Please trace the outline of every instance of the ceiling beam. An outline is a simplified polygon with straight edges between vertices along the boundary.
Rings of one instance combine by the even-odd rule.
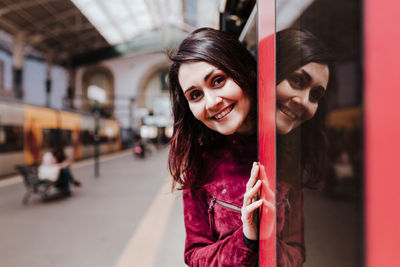
[[[45,3],[57,1],[58,0],[38,0],[34,1],[30,0],[32,1],[25,1],[17,3],[10,3],[0,9],[0,17],[10,12],[16,12],[19,10],[21,10],[26,9],[30,7],[37,6],[39,2],[40,3]]]
[[[15,34],[20,31],[21,31],[21,29],[12,23],[7,20],[3,19],[5,18],[0,17],[0,24],[4,26],[5,30],[14,35]]]
[[[73,8],[65,10],[66,11],[56,13],[56,20],[59,21],[63,21],[73,16],[80,16],[84,17],[82,13],[80,12],[78,8],[73,5]],[[45,26],[54,22],[54,16],[50,16],[38,21],[42,26],[47,27]]]

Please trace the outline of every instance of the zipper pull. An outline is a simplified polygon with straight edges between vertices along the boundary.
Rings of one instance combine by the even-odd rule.
[[[279,206],[284,202],[286,202],[288,209],[291,209],[291,205],[288,198],[286,197],[284,198],[278,202],[276,204],[277,208]]]
[[[212,210],[215,203],[216,203],[216,199],[212,196],[210,194],[210,198],[211,200],[208,210],[210,213],[211,211]]]
[[[212,196],[210,194],[210,200],[211,198],[210,204],[208,210],[209,221],[210,231],[213,235],[214,237],[215,233],[214,226],[215,225],[214,220],[214,212],[213,208],[215,203],[216,203],[216,199]]]
[[[287,203],[288,208],[291,209],[291,205],[288,198],[285,198],[285,199]]]

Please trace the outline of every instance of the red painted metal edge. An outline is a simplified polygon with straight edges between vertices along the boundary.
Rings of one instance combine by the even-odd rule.
[[[366,0],[364,4],[364,35],[365,53],[364,57],[365,69],[365,148],[366,152],[365,163],[366,185],[365,189],[366,243],[366,267],[395,267],[400,266],[400,183],[399,158],[398,154],[400,150],[400,120],[399,116],[400,84],[399,74],[400,66],[400,32],[398,28],[400,21],[399,11],[400,7],[400,2],[393,0],[384,0],[380,1]]]
[[[268,185],[275,191],[275,122],[275,0],[260,0],[258,3],[258,38],[259,42],[258,51],[259,97],[259,156],[260,162],[263,166],[260,171],[260,178],[263,182],[261,194],[261,198],[265,200],[265,189]],[[276,217],[275,212],[269,212],[265,206],[260,210],[260,267],[275,267],[276,263]],[[271,202],[275,202],[274,198]]]

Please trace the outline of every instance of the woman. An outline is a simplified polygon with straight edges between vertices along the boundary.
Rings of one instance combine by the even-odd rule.
[[[263,202],[253,201],[262,183],[257,181],[259,165],[253,164],[257,159],[256,126],[256,62],[250,53],[237,40],[226,33],[211,29],[204,28],[195,31],[183,41],[176,54],[171,57],[173,63],[170,69],[169,78],[174,117],[174,134],[172,138],[169,165],[174,181],[180,185],[183,192],[186,231],[185,262],[191,266],[254,266],[257,262],[257,226],[253,219],[253,215]]]
[[[183,41],[176,54],[171,57],[173,63],[170,69],[169,78],[174,117],[174,134],[171,141],[171,149],[169,159],[169,167],[175,183],[179,184],[183,190],[185,225],[186,229],[185,262],[191,266],[253,266],[257,264],[257,248],[258,230],[255,215],[262,204],[274,212],[275,207],[267,201],[255,200],[262,182],[258,180],[259,165],[255,162],[257,158],[256,119],[256,64],[254,58],[237,40],[225,33],[212,29],[204,28],[195,31]],[[290,253],[302,247],[301,243],[286,243],[286,250]],[[284,253],[284,257],[291,258],[291,254]]]
[[[277,232],[278,237],[277,250],[277,266],[301,266],[305,260],[304,227],[302,208],[304,185],[316,188],[323,175],[327,160],[326,137],[324,133],[324,119],[326,104],[323,97],[327,90],[329,81],[332,80],[333,63],[330,51],[314,36],[310,33],[294,29],[288,29],[276,33],[276,113],[277,141],[277,196],[276,200]],[[265,44],[261,43],[260,50]]]

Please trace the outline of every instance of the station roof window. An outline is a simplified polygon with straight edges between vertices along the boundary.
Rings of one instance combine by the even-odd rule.
[[[111,1],[107,0],[71,0],[73,2],[107,41],[111,45],[115,45],[129,41],[142,33],[167,25],[175,25],[184,28],[189,26],[184,21],[182,10],[182,0],[171,0],[167,1],[159,0],[115,0]]]

